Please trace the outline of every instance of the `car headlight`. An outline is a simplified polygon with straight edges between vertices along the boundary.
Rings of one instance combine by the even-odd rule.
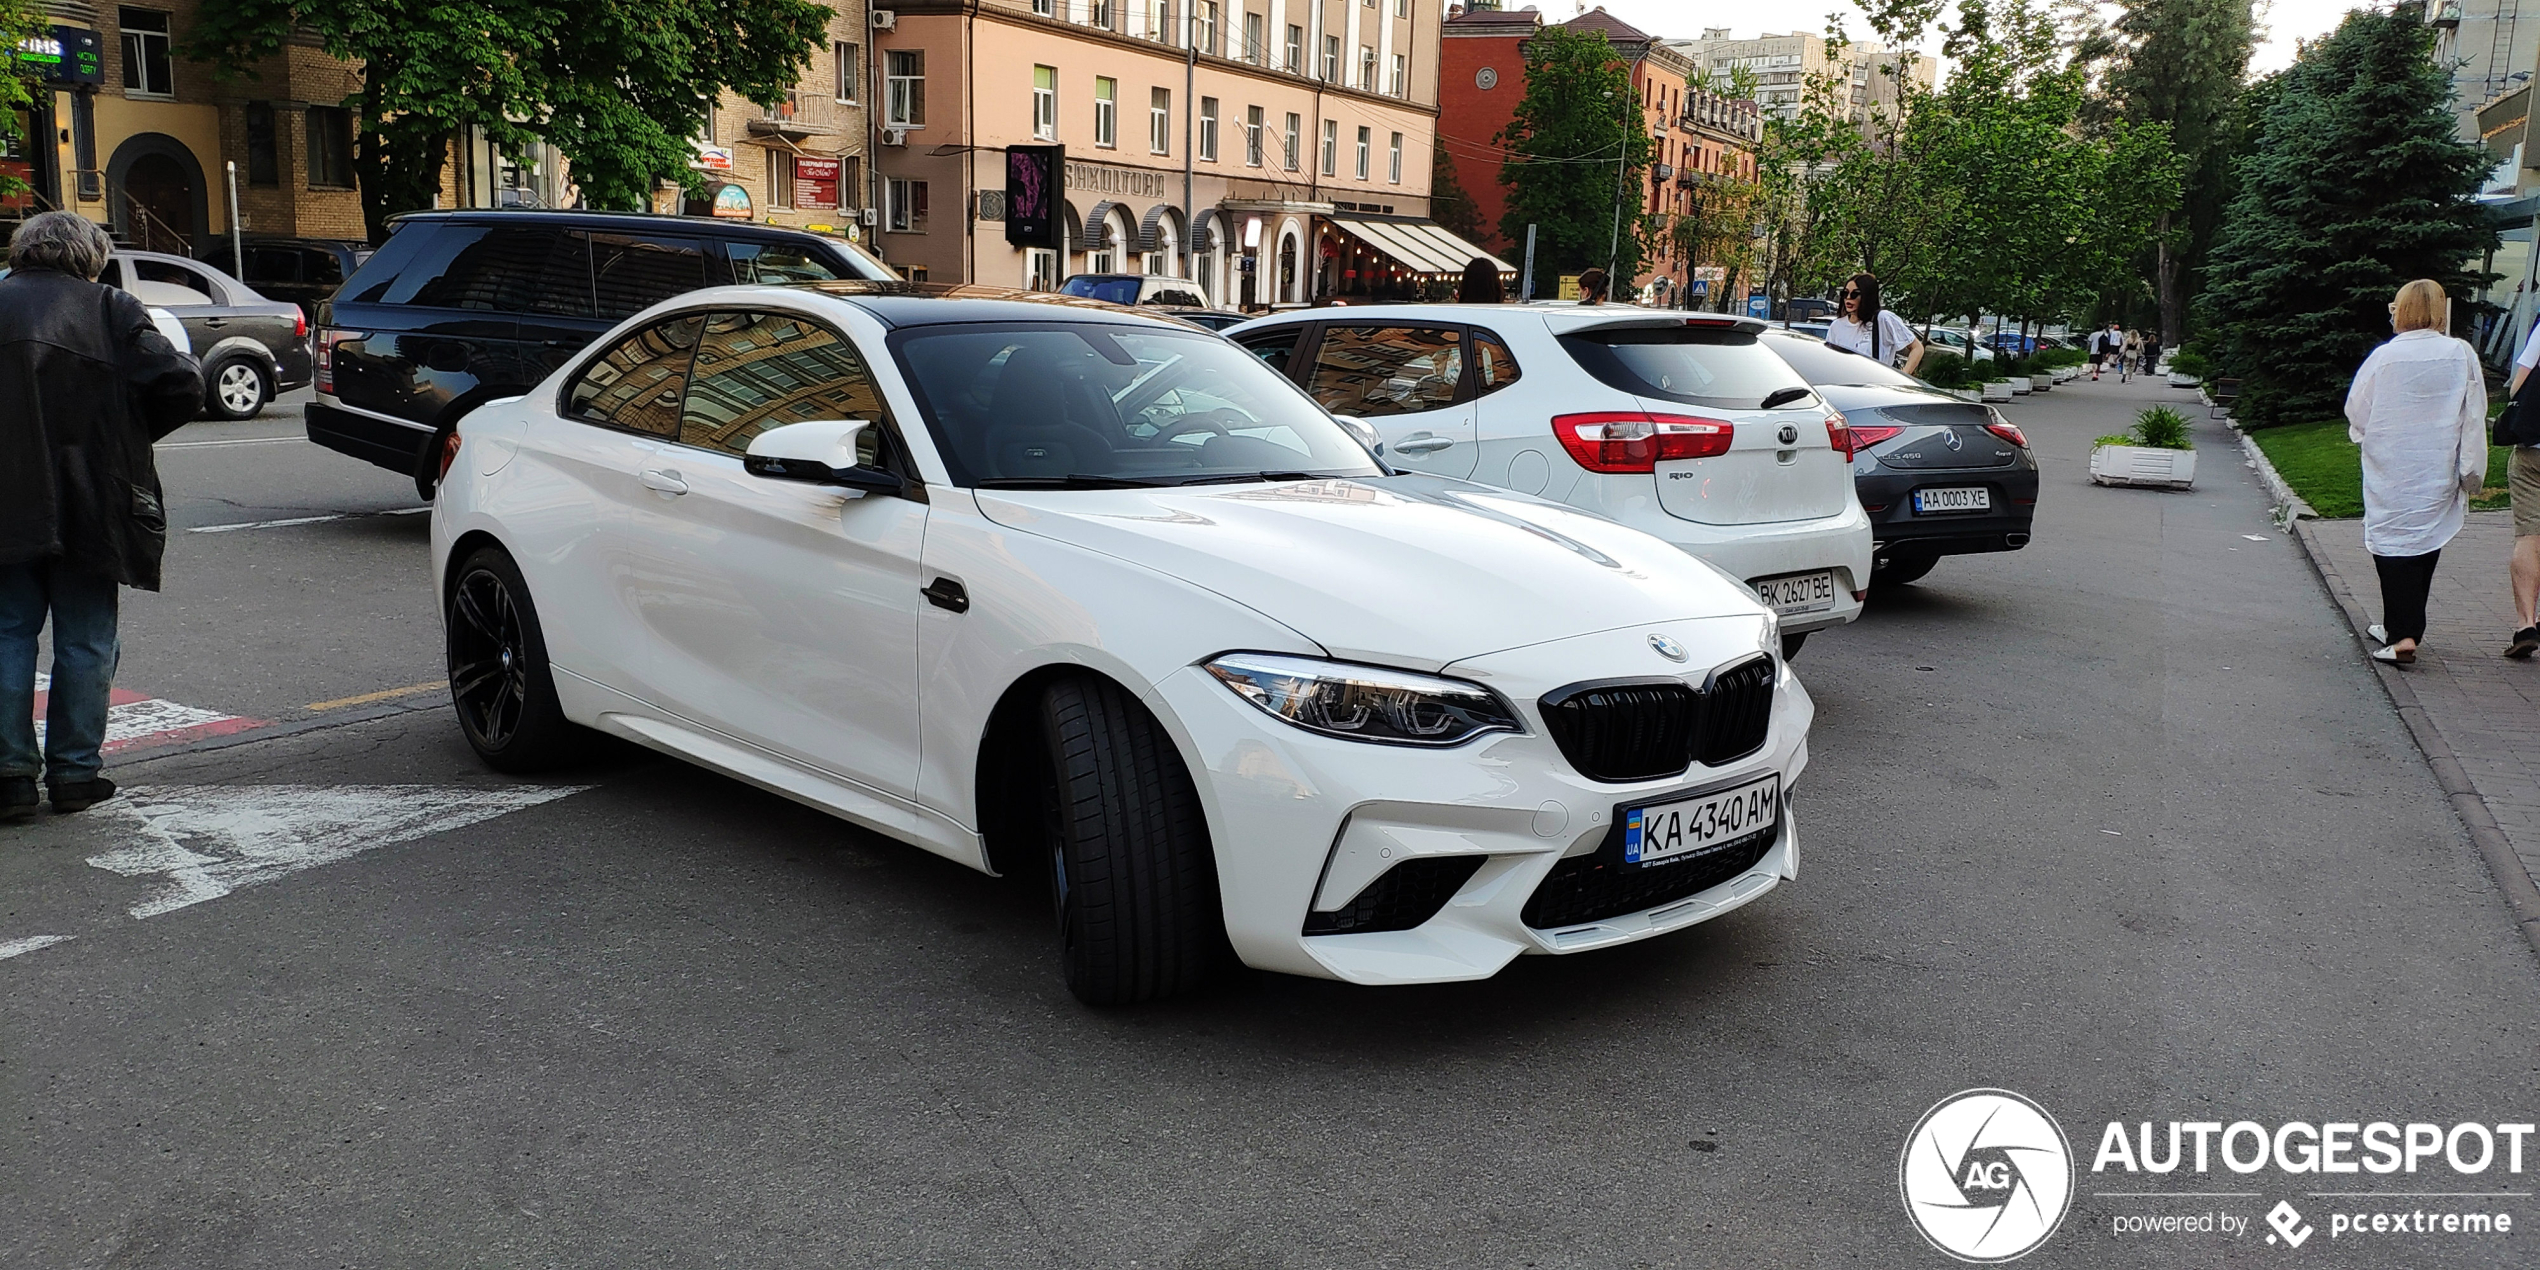
[[[1487,687],[1460,680],[1310,658],[1264,653],[1232,653],[1210,660],[1204,668],[1232,690],[1262,710],[1300,728],[1327,735],[1376,743],[1419,746],[1452,746],[1487,733],[1522,730],[1515,712]]]

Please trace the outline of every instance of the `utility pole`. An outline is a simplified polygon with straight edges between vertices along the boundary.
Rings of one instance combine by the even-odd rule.
[[[1618,163],[1612,234],[1609,245],[1609,264],[1606,272],[1609,298],[1619,290],[1619,281],[1616,276],[1619,260],[1619,237],[1620,219],[1625,196],[1628,157],[1634,124],[1631,119],[1632,107],[1627,95],[1619,104],[1623,107],[1623,131],[1618,137]]]
[[[1531,223],[1527,226],[1524,259],[1524,269],[1520,286],[1520,303],[1533,299],[1537,225]]]

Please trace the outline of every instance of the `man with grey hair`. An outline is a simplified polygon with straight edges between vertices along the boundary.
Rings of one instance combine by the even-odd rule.
[[[191,418],[204,396],[199,366],[160,335],[143,305],[128,292],[96,283],[113,246],[101,228],[75,213],[55,211],[29,218],[9,242],[9,274],[0,280],[0,501],[0,817],[17,818],[36,810],[38,775],[56,812],[78,812],[112,795],[115,786],[101,774],[111,684],[118,658],[118,585],[158,589],[167,526],[151,446]],[[33,728],[38,638],[50,617],[54,655],[42,749]]]

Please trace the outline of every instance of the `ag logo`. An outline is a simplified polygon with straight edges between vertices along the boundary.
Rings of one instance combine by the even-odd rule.
[[[1968,1262],[2006,1262],[2033,1252],[2056,1231],[2068,1208],[2073,1186],[2071,1147],[2049,1113],[2027,1098],[2005,1090],[1975,1089],[1952,1095],[1927,1112],[1909,1136],[1900,1160],[1900,1191],[1909,1214],[1922,1236],[1944,1254]]]

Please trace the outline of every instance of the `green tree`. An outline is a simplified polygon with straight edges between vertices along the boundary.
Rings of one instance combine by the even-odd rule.
[[[1439,226],[1469,241],[1480,242],[1485,232],[1478,207],[1458,179],[1454,162],[1441,135],[1433,146],[1430,197],[1431,217]]]
[[[1495,140],[1512,153],[1498,177],[1510,191],[1500,229],[1504,240],[1523,244],[1528,224],[1537,227],[1535,295],[1550,295],[1561,274],[1611,266],[1618,294],[1641,269],[1645,254],[1643,223],[1637,197],[1654,152],[1628,72],[1602,32],[1589,34],[1549,25],[1526,43],[1526,88],[1511,121]]]
[[[2456,139],[2449,73],[2432,58],[2434,35],[2412,2],[2389,12],[2358,10],[2255,94],[2262,102],[2247,150],[2236,162],[2238,187],[2217,233],[2198,307],[2217,334],[2220,372],[2243,382],[2235,414],[2257,426],[2333,417],[2356,365],[2389,331],[2387,304],[2401,283],[2431,277],[2456,298],[2468,298],[2489,276],[2476,272],[2476,259],[2499,239],[2473,201],[2490,163],[2480,144]]]
[[[15,156],[34,141],[21,135],[20,114],[33,100],[33,94],[43,90],[34,76],[20,74],[14,56],[9,67],[0,71],[0,151]],[[16,50],[27,37],[39,31],[45,24],[43,15],[31,0],[0,0],[0,48]],[[5,167],[0,167],[0,197],[22,195],[28,188],[24,180]]]
[[[231,75],[252,75],[252,64],[279,52],[295,33],[314,33],[329,54],[362,67],[362,87],[347,103],[359,120],[354,158],[367,218],[375,235],[388,214],[430,205],[452,136],[471,125],[509,152],[545,140],[566,155],[572,181],[595,207],[641,209],[660,180],[693,181],[690,142],[726,88],[764,106],[777,103],[825,41],[831,10],[811,0],[594,0],[568,5],[524,0],[205,0],[187,53]]]
[[[2182,341],[2199,271],[2229,201],[2232,161],[2242,128],[2239,105],[2254,36],[2252,0],[2122,0],[2123,10],[2113,25],[2114,51],[2099,93],[2085,115],[2091,125],[2104,128],[2111,120],[2166,125],[2183,170],[2179,208],[2159,218],[2152,229],[2153,244],[2143,263],[2158,305],[2163,343],[2174,348]]]

